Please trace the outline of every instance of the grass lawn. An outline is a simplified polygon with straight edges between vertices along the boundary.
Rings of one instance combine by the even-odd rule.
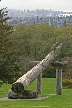
[[[24,100],[26,101],[22,100],[18,100],[6,101],[0,101],[0,108],[72,108],[72,89],[62,89],[62,95],[56,95],[56,94],[55,89],[56,91],[56,79],[54,78],[43,78],[42,81],[42,94],[38,96],[43,96],[47,95],[47,96],[49,95],[49,98],[47,98],[43,100]],[[5,84],[0,88],[0,97],[7,97],[8,90],[11,88],[11,85]],[[27,88],[30,90],[35,90],[36,88],[36,86],[35,81]],[[55,95],[50,95],[51,94],[55,94]]]

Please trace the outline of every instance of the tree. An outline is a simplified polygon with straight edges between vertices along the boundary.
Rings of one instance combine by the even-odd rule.
[[[6,8],[2,8],[4,9],[0,9],[0,81],[4,83],[12,83],[15,78],[16,80],[16,78],[19,74],[18,75],[19,68],[16,63],[17,61],[16,54],[15,56],[15,51],[12,51],[12,46],[13,44],[9,38],[13,31],[13,27],[9,24],[9,20],[12,18],[8,17],[8,11],[6,11]]]

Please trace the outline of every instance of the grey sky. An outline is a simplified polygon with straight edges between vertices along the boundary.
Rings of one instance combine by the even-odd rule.
[[[54,10],[67,11],[72,11],[72,0],[1,0],[0,4],[0,8],[6,7],[12,9],[18,9],[16,10],[21,9],[21,10],[26,9],[27,11],[27,9],[31,10],[40,9],[50,9]]]

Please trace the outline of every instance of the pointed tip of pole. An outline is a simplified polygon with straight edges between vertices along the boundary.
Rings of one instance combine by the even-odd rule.
[[[62,43],[59,45],[62,46],[64,44]]]

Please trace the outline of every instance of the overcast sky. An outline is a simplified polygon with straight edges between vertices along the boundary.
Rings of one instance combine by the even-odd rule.
[[[7,7],[9,9],[18,9],[16,10],[20,9],[21,10],[26,9],[27,11],[27,9],[31,10],[40,9],[46,9],[50,10],[48,9],[63,11],[71,11],[72,13],[72,0],[1,0],[0,4],[0,8]]]

